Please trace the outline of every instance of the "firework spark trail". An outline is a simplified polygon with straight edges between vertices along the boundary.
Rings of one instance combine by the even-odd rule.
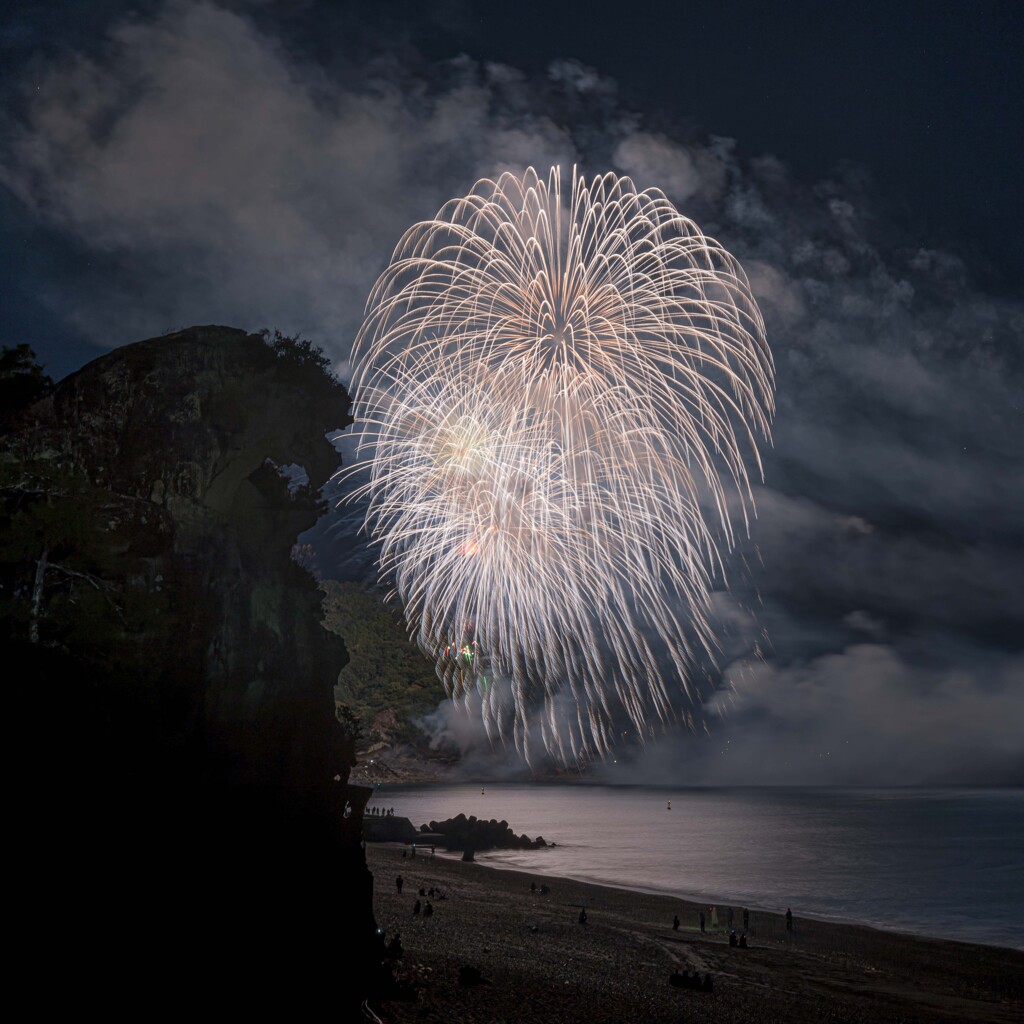
[[[741,507],[745,529],[753,502],[745,455],[761,470],[756,441],[768,438],[773,404],[773,367],[761,317],[739,263],[655,190],[638,193],[629,178],[573,176],[568,206],[563,204],[560,173],[554,167],[545,181],[533,171],[478,182],[469,195],[447,203],[434,219],[409,228],[368,298],[366,318],[353,350],[355,415],[370,478],[349,496],[369,498],[366,529],[380,547],[380,571],[393,581],[413,636],[439,663],[439,673],[454,701],[480,706],[489,735],[503,737],[509,719],[515,744],[527,756],[534,707],[544,746],[565,762],[611,749],[613,723],[624,714],[641,736],[653,718],[667,719],[690,689],[695,645],[710,656],[715,646],[707,615],[712,581],[723,569],[719,548],[735,544],[729,500]],[[443,649],[475,639],[476,658],[446,659]]]

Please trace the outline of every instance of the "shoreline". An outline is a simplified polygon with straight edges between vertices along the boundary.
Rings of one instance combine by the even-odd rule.
[[[726,1013],[731,1020],[786,1024],[826,1020],[906,1022],[972,1021],[1006,1024],[1024,1017],[1024,954],[1010,948],[899,932],[796,915],[792,934],[780,914],[751,908],[750,949],[729,947],[724,908],[717,931],[700,932],[696,915],[708,902],[546,875],[448,856],[402,858],[402,845],[367,844],[367,863],[374,876],[374,911],[387,939],[399,930],[405,952],[398,971],[414,987],[414,1000],[384,1000],[373,1009],[387,1022],[452,1021],[462,1024],[493,1024],[560,1021],[598,1024],[637,1020],[659,1023],[707,1019],[709,1012]],[[696,992],[672,986],[671,975],[693,969],[713,977],[714,993]],[[446,888],[449,899],[433,900],[434,914],[428,919],[411,913],[420,887]],[[475,987],[459,984],[462,968],[478,970],[484,981]],[[403,895],[396,892],[395,875],[404,875]],[[580,906],[587,907],[587,924],[577,921]],[[681,918],[678,931],[672,927],[673,914]]]
[[[615,886],[623,884],[656,894],[773,911],[798,903],[806,916],[923,937],[936,937],[1024,951],[1024,905],[1005,871],[1024,854],[1020,827],[1024,822],[1024,787],[848,787],[839,798],[832,787],[769,787],[669,787],[547,786],[494,783],[487,786],[460,785],[385,787],[377,799],[414,823],[456,816],[456,812],[514,822],[516,830],[558,841],[558,848],[545,851],[494,850],[477,856],[501,871],[507,867]],[[662,814],[667,796],[678,813]],[[851,837],[842,830],[856,824]]]
[[[784,912],[772,907],[751,902],[747,903],[719,895],[681,892],[677,895],[663,890],[635,885],[619,884],[611,882],[540,871],[531,872],[519,865],[506,865],[490,860],[487,855],[501,850],[476,853],[475,863],[494,871],[512,871],[538,878],[542,877],[601,888],[606,888],[660,898],[697,906],[709,905],[740,910],[745,907],[752,913],[781,916]],[[1017,946],[995,941],[936,934],[930,931],[916,931],[869,921],[862,921],[801,910],[800,917],[805,920],[841,927],[865,928],[884,933],[925,940],[946,941],[1024,954],[1024,944]],[[461,861],[461,854],[438,851],[436,855],[452,861]]]

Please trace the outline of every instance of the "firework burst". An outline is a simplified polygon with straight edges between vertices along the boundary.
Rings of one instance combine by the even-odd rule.
[[[563,762],[606,752],[626,720],[641,736],[654,719],[666,719],[691,700],[694,651],[715,649],[707,615],[712,581],[722,570],[720,551],[734,545],[731,509],[740,508],[745,528],[753,505],[746,459],[761,473],[756,441],[769,438],[773,370],[761,317],[739,263],[655,190],[638,192],[630,179],[607,174],[588,183],[574,172],[567,204],[556,167],[545,181],[533,171],[486,180],[406,232],[372,291],[353,355],[355,412],[368,479],[351,494],[368,499],[366,530],[380,546],[380,571],[393,582],[415,640],[433,657],[452,699],[479,708],[491,736],[510,734],[528,759],[532,732]]]

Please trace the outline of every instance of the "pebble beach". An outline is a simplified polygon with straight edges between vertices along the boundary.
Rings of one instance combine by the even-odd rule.
[[[716,1019],[735,1022],[955,1022],[1018,1022],[1024,1019],[1024,951],[906,935],[854,925],[803,919],[795,906],[793,929],[787,932],[783,906],[778,913],[752,912],[746,949],[729,946],[726,906],[716,906],[718,927],[712,927],[710,906],[655,895],[614,888],[487,867],[485,853],[475,863],[444,855],[411,857],[400,844],[367,844],[366,859],[374,878],[374,911],[386,942],[399,932],[404,955],[396,964],[397,997],[373,1000],[367,1010],[386,1024],[444,1021],[456,1024],[684,1022]],[[681,974],[711,976],[712,992],[680,987]],[[431,915],[412,914],[416,900],[433,905]],[[432,887],[447,894],[445,900],[418,895]],[[734,924],[742,932],[741,908],[736,907]],[[705,911],[707,932],[701,933],[698,914]]]

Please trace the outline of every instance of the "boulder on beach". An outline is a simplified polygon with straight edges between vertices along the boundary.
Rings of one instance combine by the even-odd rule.
[[[432,821],[421,826],[420,831],[433,833],[444,837],[443,844],[448,851],[503,849],[521,849],[545,847],[549,845],[541,836],[534,841],[524,834],[517,836],[506,821],[486,820],[461,813],[444,821]]]

